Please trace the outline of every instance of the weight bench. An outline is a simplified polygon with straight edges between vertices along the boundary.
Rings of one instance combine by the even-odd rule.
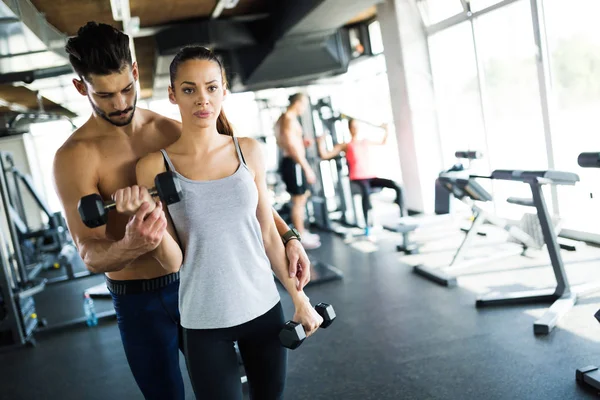
[[[530,247],[539,247],[531,236],[516,226],[482,209],[477,203],[489,202],[493,200],[491,194],[472,178],[466,178],[453,174],[441,175],[438,180],[453,196],[470,206],[475,217],[462,242],[458,248],[452,260],[448,266],[435,268],[422,265],[413,266],[413,272],[442,286],[453,287],[457,285],[457,275],[462,272],[476,265],[514,255],[522,254]],[[487,257],[464,261],[466,251],[475,236],[480,235],[479,229],[485,222],[489,223],[508,232],[521,246],[499,252],[495,252]]]

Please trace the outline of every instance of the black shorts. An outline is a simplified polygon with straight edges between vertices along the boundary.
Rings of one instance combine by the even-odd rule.
[[[301,166],[289,157],[283,157],[280,166],[280,172],[284,183],[285,183],[287,192],[291,195],[303,195],[308,190],[308,186],[304,172]]]

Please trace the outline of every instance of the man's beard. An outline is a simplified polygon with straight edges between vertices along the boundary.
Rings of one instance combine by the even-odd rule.
[[[123,111],[115,112],[107,114],[99,108],[89,99],[90,103],[92,107],[99,116],[104,119],[111,124],[115,126],[120,127],[126,126],[131,123],[135,113],[137,101],[137,95],[134,99],[134,105],[131,107]],[[131,110],[131,114],[126,121],[120,122],[116,122],[109,117],[113,116],[117,116],[128,113]]]

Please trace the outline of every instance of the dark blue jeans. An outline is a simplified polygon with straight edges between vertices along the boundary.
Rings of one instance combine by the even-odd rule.
[[[138,385],[146,399],[175,400],[184,399],[184,386],[179,363],[179,352],[182,348],[180,317],[178,306],[178,299],[179,279],[153,290],[146,284],[150,281],[144,281],[144,290],[135,291],[127,293],[127,285],[134,287],[142,281],[108,281],[109,290],[112,285],[123,285],[123,291],[111,290],[119,328],[125,352],[131,370]]]

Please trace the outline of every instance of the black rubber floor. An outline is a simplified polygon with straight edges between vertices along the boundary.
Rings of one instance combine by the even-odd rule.
[[[338,318],[330,328],[319,332],[290,354],[286,399],[450,399],[454,400],[511,399],[576,399],[595,398],[594,394],[583,390],[575,382],[575,368],[600,362],[600,326],[591,317],[600,304],[600,297],[584,298],[549,336],[535,337],[531,324],[544,308],[536,306],[512,307],[477,310],[474,306],[475,294],[471,286],[448,289],[440,287],[413,274],[408,266],[401,263],[395,248],[396,241],[383,239],[376,243],[347,245],[340,238],[322,234],[323,247],[313,253],[346,273],[344,280],[311,287],[306,291],[313,302],[325,301],[334,305]],[[141,399],[127,365],[115,322],[108,322],[94,329],[81,328],[43,336],[36,347],[0,354],[0,398],[9,400],[26,399]],[[292,316],[291,304],[284,293],[283,302],[288,317]],[[187,379],[188,398],[193,398]],[[78,299],[74,307],[81,309]]]

